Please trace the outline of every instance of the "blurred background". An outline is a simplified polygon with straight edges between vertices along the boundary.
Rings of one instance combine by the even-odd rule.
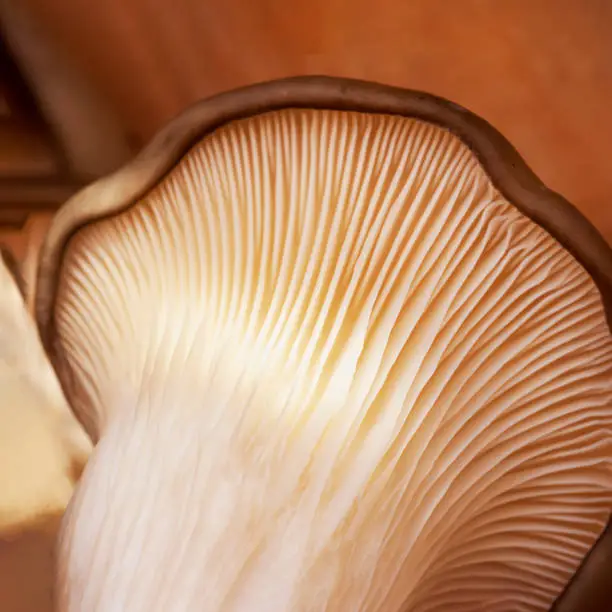
[[[33,278],[36,253],[53,210],[82,185],[118,167],[136,153],[162,125],[187,106],[204,97],[245,84],[292,75],[324,74],[365,79],[432,92],[460,103],[488,120],[513,143],[542,180],[577,206],[612,244],[612,2],[605,0],[202,0],[0,0],[0,239],[9,244],[23,261],[26,277]],[[0,587],[0,608],[5,612],[45,611],[48,604],[49,540],[28,539],[23,546],[24,559],[35,557],[41,561],[35,566],[10,556],[8,544],[0,542],[0,573],[7,577]],[[19,587],[22,565],[41,572],[42,588]],[[16,591],[6,596],[9,581]]]
[[[430,91],[468,107],[497,127],[516,147],[545,182],[571,200],[612,242],[612,215],[608,212],[612,189],[612,5],[608,0],[351,0],[104,0],[0,0],[0,24],[4,41],[0,89],[0,197],[5,225],[23,223],[23,209],[53,207],[77,186],[110,171],[131,157],[169,119],[196,100],[237,86],[285,76],[317,73],[359,78]]]
[[[0,101],[0,172],[8,179],[46,176],[48,189],[23,185],[12,194],[0,185],[3,209],[61,201],[72,187],[115,168],[136,152],[164,123],[194,101],[240,85],[291,75],[320,73],[360,78],[429,91],[447,97],[478,113],[500,130],[516,147],[545,182],[574,202],[612,242],[612,215],[608,213],[612,187],[612,5],[608,0],[345,0],[104,0],[0,0],[0,21],[5,45],[0,98],[12,95],[12,89],[23,89],[15,98],[32,98],[29,106]],[[11,124],[21,123],[21,135]],[[13,225],[20,215],[13,210]]]

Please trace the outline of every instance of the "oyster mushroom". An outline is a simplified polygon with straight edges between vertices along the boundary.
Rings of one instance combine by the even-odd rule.
[[[170,124],[133,163],[75,196],[57,215],[43,250],[38,286],[37,315],[42,336],[73,409],[98,444],[65,520],[60,553],[59,604],[64,611],[372,611],[395,612],[548,610],[608,609],[604,561],[609,549],[604,531],[612,506],[612,338],[606,318],[612,275],[612,254],[600,236],[569,204],[541,184],[507,142],[486,123],[454,105],[428,95],[359,82],[320,78],[300,78],[254,86],[200,103]]]

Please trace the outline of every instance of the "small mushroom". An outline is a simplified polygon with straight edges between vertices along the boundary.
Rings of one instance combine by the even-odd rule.
[[[607,320],[612,279],[612,252],[590,224],[562,198],[545,188],[498,132],[465,110],[433,96],[360,82],[311,76],[258,85],[203,101],[172,122],[133,163],[77,194],[56,216],[43,251],[38,284],[37,315],[42,337],[73,409],[97,444],[65,521],[59,559],[58,603],[60,611],[293,612],[474,612],[611,610],[612,605],[604,561],[612,549],[603,535],[612,507],[612,338]]]
[[[32,525],[45,521],[49,516],[62,513],[72,494],[76,477],[90,450],[90,443],[68,407],[59,384],[42,347],[35,324],[24,302],[25,286],[21,279],[18,263],[10,250],[0,244],[0,543],[17,537]],[[12,565],[5,545],[0,554],[0,605],[13,585],[6,584],[6,564]]]

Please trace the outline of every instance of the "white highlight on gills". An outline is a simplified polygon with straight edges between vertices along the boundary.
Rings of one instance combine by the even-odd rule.
[[[61,558],[60,603],[64,611],[348,612],[531,611],[548,609],[601,532],[612,507],[611,443],[612,343],[598,292],[591,278],[566,251],[497,192],[472,153],[452,133],[420,121],[397,117],[343,112],[285,110],[231,123],[201,140],[154,190],[128,211],[82,229],[72,238],[64,263],[55,316],[60,342],[75,380],[73,406],[102,436],[66,522]]]

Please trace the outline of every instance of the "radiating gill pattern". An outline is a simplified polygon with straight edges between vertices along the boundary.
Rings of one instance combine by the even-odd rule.
[[[202,522],[189,545],[200,549],[170,570],[176,587],[195,557],[203,564],[199,587],[183,585],[182,597],[198,611],[197,597],[205,594],[209,610],[474,612],[546,611],[601,532],[612,507],[611,445],[612,345],[599,294],[590,277],[566,250],[498,194],[471,151],[452,134],[426,122],[391,116],[329,111],[285,110],[234,122],[205,137],[150,194],[126,212],[84,228],[73,238],[66,256],[55,317],[60,341],[81,399],[76,408],[105,434],[108,424],[130,412],[146,428],[160,415],[200,432],[200,454],[216,458],[215,470],[203,470],[198,485],[208,493],[191,503]],[[208,507],[231,465],[240,473],[226,527],[211,535]],[[173,453],[157,438],[156,454]]]

